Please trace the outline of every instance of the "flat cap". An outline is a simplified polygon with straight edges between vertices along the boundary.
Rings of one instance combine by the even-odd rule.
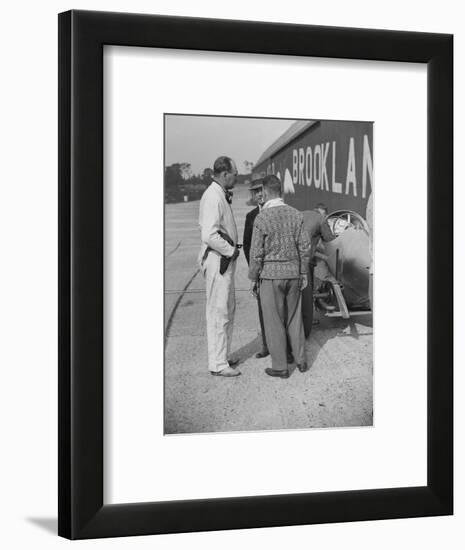
[[[252,190],[261,188],[263,184],[263,178],[259,178],[259,179],[252,180],[249,185],[249,190]]]

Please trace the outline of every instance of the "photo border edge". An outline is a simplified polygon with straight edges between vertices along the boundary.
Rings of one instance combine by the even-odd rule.
[[[58,534],[66,538],[76,539],[353,521],[453,514],[453,282],[452,266],[453,248],[453,188],[453,35],[361,29],[104,12],[72,11],[59,14],[59,167],[59,312],[59,439]],[[103,44],[135,46],[201,49],[200,29],[218,29],[208,50],[303,55],[344,58],[423,62],[428,64],[428,449],[428,486],[339,492],[260,496],[183,501],[103,505]],[[254,33],[274,35],[273,48],[259,45]],[[243,39],[230,37],[230,49],[223,50],[232,30]],[[435,292],[439,284],[443,290],[440,301]],[[322,36],[333,36],[323,44],[318,43]],[[174,36],[182,25],[184,36]],[[372,44],[367,58],[366,43]],[[302,41],[310,36],[304,49]],[[292,35],[296,40],[289,44]]]

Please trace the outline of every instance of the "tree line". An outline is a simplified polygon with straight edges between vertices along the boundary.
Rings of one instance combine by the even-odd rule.
[[[190,163],[176,163],[169,166],[165,167],[164,182],[165,202],[178,202],[186,200],[190,201],[199,199],[204,191],[212,181],[213,171],[211,168],[205,168],[200,175],[193,174]]]
[[[171,164],[165,167],[164,180],[164,190],[165,202],[178,202],[199,200],[207,187],[213,180],[213,170],[210,168],[206,168],[199,174],[194,174],[190,163],[184,162]],[[250,178],[250,174],[243,174],[238,176],[237,183],[247,183]],[[254,164],[245,160],[245,166],[251,169]]]

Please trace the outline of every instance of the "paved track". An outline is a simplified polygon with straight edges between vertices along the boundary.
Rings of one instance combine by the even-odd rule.
[[[249,430],[353,426],[371,426],[373,417],[372,402],[372,334],[371,316],[358,317],[355,321],[322,318],[319,326],[315,327],[306,344],[307,359],[311,368],[307,373],[301,375],[296,369],[288,380],[274,379],[264,375],[264,368],[271,365],[269,358],[258,360],[253,356],[260,348],[256,302],[248,292],[247,265],[243,254],[239,257],[236,273],[236,314],[233,345],[234,355],[240,357],[242,376],[232,379],[210,376],[207,367],[204,284],[201,274],[197,270],[196,260],[199,248],[199,230],[197,222],[199,202],[173,204],[165,206],[165,433],[190,433]],[[238,186],[235,190],[233,206],[240,236],[242,235],[245,216],[250,207],[246,205],[248,190]]]

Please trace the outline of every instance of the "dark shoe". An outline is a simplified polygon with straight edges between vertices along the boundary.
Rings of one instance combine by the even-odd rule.
[[[289,378],[290,374],[288,369],[282,370],[275,370],[271,368],[266,368],[265,371],[266,374],[273,377],[277,377],[286,379]]]
[[[262,358],[269,356],[270,354],[268,350],[263,350],[257,353],[256,353],[255,357],[259,359]]]
[[[301,364],[297,364],[297,369],[302,373],[307,372],[309,369],[308,364],[305,362]]]
[[[226,368],[218,372],[212,371],[210,371],[211,374],[215,376],[230,377],[235,377],[241,375],[241,372],[231,368],[232,367],[226,367]]]
[[[237,357],[236,359],[232,359],[228,360],[228,363],[230,367],[233,367],[239,364],[239,360]]]

